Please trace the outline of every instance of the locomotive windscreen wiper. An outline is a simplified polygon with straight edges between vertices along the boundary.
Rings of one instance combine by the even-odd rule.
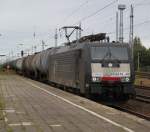
[[[110,47],[108,45],[107,49],[108,49],[105,55],[102,59],[103,60],[105,60],[106,57],[109,57],[109,60],[111,58],[112,54],[110,50]]]
[[[111,61],[113,57],[114,59],[112,60],[116,60],[119,64],[120,62],[120,60],[114,55],[112,53],[109,46],[107,46],[107,50],[108,49],[105,55],[102,59],[103,62],[107,56]]]

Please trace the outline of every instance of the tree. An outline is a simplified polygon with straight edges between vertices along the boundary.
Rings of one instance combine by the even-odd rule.
[[[134,60],[135,70],[137,70],[138,64],[138,53],[140,57],[139,56],[140,60],[140,66],[141,70],[145,67],[150,67],[150,49],[147,49],[143,46],[139,37],[135,37],[134,40],[134,48],[133,46],[134,50]]]

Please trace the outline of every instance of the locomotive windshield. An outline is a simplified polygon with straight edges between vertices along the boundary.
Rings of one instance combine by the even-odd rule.
[[[91,56],[93,60],[102,60],[106,59],[104,60],[108,59],[115,60],[113,59],[122,60],[128,60],[128,51],[126,47],[110,47],[112,46],[104,47],[98,47],[94,46],[96,47],[91,47]]]

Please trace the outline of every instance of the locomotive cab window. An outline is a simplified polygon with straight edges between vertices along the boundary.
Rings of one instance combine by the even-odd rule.
[[[114,59],[121,60],[128,60],[128,52],[127,47],[115,47],[109,46],[103,47],[105,46],[101,47],[95,46],[96,47],[91,47],[91,56],[92,60],[105,60],[109,59],[110,60],[116,60]]]

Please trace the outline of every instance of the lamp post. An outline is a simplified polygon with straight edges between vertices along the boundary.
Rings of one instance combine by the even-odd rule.
[[[19,45],[21,48],[21,57],[25,56],[24,55],[23,48],[23,44],[19,44]]]
[[[138,69],[136,70],[140,71],[140,52],[138,52]]]
[[[46,46],[49,46],[45,44],[44,40],[40,41],[42,42],[42,52],[44,50]]]

